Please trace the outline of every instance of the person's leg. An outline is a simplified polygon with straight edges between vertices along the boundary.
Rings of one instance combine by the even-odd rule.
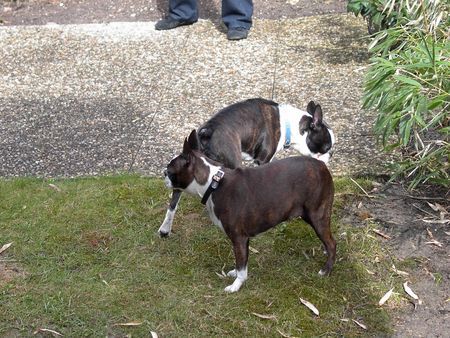
[[[169,16],[176,20],[180,21],[189,22],[194,22],[198,20],[197,0],[169,0]]]
[[[168,17],[157,22],[155,26],[156,30],[163,30],[172,29],[183,25],[187,25],[197,22],[198,18],[197,0],[169,0],[169,15]]]
[[[235,40],[246,38],[249,30],[252,24],[253,4],[253,0],[222,0],[222,18],[224,23],[228,29],[227,37],[232,40],[237,39]]]
[[[228,29],[232,28],[236,28],[240,27],[249,30],[252,24],[253,4],[253,0],[222,0],[222,18],[224,23]]]

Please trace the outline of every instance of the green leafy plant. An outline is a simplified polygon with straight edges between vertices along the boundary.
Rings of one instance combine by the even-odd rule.
[[[406,1],[396,0],[380,1],[370,1],[372,8],[376,5],[382,16],[391,15],[395,12],[395,21],[388,21],[393,25],[375,34],[369,48],[373,54],[370,67],[366,76],[363,101],[363,108],[376,110],[379,114],[374,129],[386,151],[399,150],[400,160],[396,163],[394,178],[401,176],[410,178],[410,188],[414,188],[419,184],[427,182],[449,185],[450,137],[449,117],[450,99],[450,69],[449,4],[445,2],[424,0],[420,1]],[[378,7],[382,3],[384,7]]]
[[[380,0],[349,0],[347,7],[347,11],[353,13],[357,16],[360,15],[367,20],[369,33],[373,34],[383,29],[385,29],[395,24],[398,15],[400,14],[397,10],[395,3],[388,11],[384,11],[386,1]]]

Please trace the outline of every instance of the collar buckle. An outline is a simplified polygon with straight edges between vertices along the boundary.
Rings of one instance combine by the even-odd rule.
[[[224,176],[224,171],[223,171],[219,169],[212,177],[212,179],[211,183],[202,198],[201,202],[202,204],[206,204],[207,201],[213,191],[214,190],[219,186],[219,182],[221,181]]]
[[[223,171],[219,169],[212,177],[211,187],[214,189],[216,189],[218,186],[220,181],[223,177],[224,176],[224,172]]]

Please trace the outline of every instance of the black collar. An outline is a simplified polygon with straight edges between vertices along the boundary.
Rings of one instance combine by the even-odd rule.
[[[211,184],[210,184],[203,197],[202,198],[201,203],[205,205],[206,204],[208,199],[213,191],[214,190],[218,187],[220,180],[224,177],[224,173],[222,170],[218,170],[216,174],[213,175]]]

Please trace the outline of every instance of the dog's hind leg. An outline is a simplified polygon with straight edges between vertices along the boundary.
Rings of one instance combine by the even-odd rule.
[[[319,272],[320,275],[329,275],[333,267],[336,257],[336,242],[332,236],[330,225],[330,217],[329,213],[324,213],[319,211],[319,210],[309,213],[308,217],[311,225],[315,231],[317,235],[324,245],[328,257],[325,265]]]
[[[248,269],[247,265],[248,261],[248,257],[249,237],[239,237],[232,240],[236,263],[236,267],[228,273],[228,276],[236,277],[233,283],[225,288],[225,292],[233,293],[238,291],[247,278],[248,273]]]
[[[158,231],[159,235],[162,237],[166,237],[170,234],[172,227],[172,225],[175,214],[179,201],[180,200],[182,191],[178,190],[173,190],[169,206],[167,210],[165,218],[163,222]]]

